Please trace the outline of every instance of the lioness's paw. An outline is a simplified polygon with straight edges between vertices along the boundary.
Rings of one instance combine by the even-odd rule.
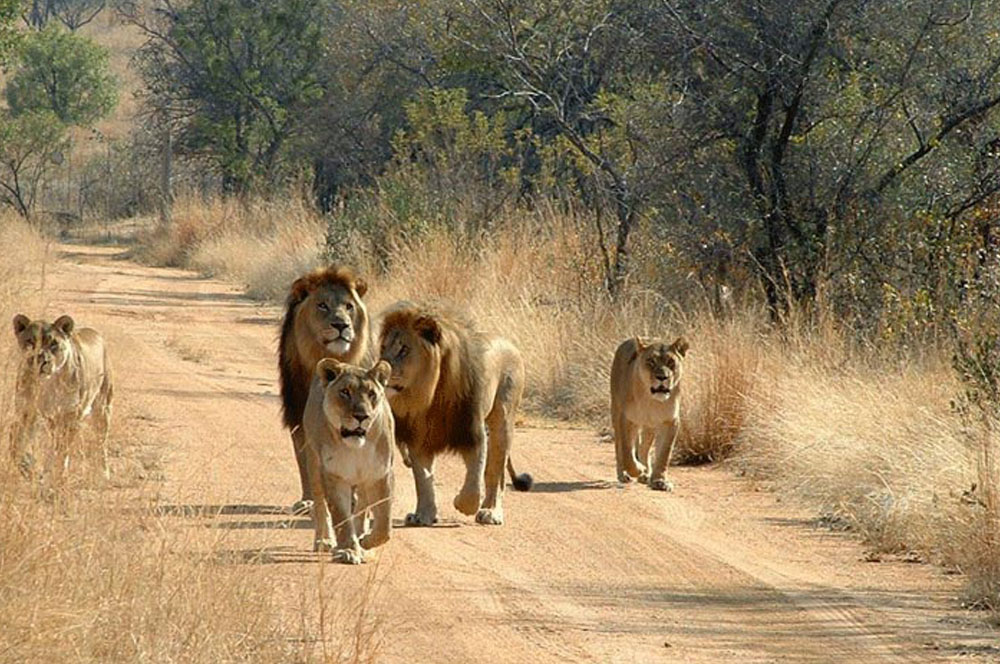
[[[627,484],[633,482],[633,478],[625,472],[618,472],[618,482],[623,484]]]
[[[386,543],[390,538],[388,534],[384,534],[376,537],[376,536],[370,533],[362,537],[360,541],[361,547],[366,550],[373,549]]]
[[[649,482],[649,487],[654,490],[672,492],[674,487],[673,483],[663,478],[658,478]]]
[[[502,509],[480,509],[476,514],[476,522],[483,525],[502,525],[504,520]]]
[[[300,499],[293,504],[290,509],[292,515],[297,516],[305,516],[310,515],[313,505],[313,501],[310,499]]]
[[[337,549],[333,551],[333,560],[344,564],[357,565],[364,563],[366,558],[365,553],[362,549]]]
[[[482,501],[482,495],[477,492],[462,492],[457,495],[453,501],[454,508],[465,515],[472,515],[476,513]]]
[[[410,513],[406,515],[404,522],[406,526],[431,526],[438,522],[436,515],[422,515],[418,513]]]
[[[331,539],[325,539],[319,538],[314,541],[313,550],[315,552],[325,552],[334,551],[336,548],[336,542]]]
[[[638,476],[637,481],[640,483],[644,484],[648,484],[649,480],[649,476],[647,473],[643,472]]]

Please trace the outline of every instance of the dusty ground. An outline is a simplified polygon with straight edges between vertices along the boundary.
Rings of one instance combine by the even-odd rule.
[[[613,662],[775,662],[969,661],[1000,657],[995,636],[957,606],[958,580],[931,566],[901,562],[863,563],[863,551],[849,536],[819,528],[808,511],[786,504],[723,469],[674,468],[675,493],[662,494],[613,482],[613,449],[592,431],[557,428],[519,428],[513,447],[518,468],[534,473],[537,487],[529,494],[507,493],[505,527],[482,528],[451,509],[450,501],[460,484],[461,468],[456,458],[441,461],[438,480],[443,524],[431,529],[397,529],[375,564],[362,569],[316,563],[309,520],[289,518],[282,510],[299,495],[290,441],[280,425],[275,362],[278,310],[246,300],[236,288],[183,271],[142,267],[116,257],[118,249],[63,245],[46,278],[50,316],[66,311],[108,335],[118,367],[118,396],[163,445],[161,496],[168,522],[195,533],[188,545],[221,551],[223,564],[245,564],[263,579],[275,579],[290,621],[300,621],[303,606],[312,606],[316,581],[336,586],[347,598],[369,589],[383,637],[380,662],[497,662],[578,661]],[[396,522],[416,503],[409,472],[397,462]]]

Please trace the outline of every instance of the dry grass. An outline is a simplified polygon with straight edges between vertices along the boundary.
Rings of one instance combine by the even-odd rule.
[[[0,662],[125,661],[188,662],[373,662],[379,646],[380,626],[372,610],[373,576],[361,597],[346,598],[335,583],[321,584],[327,564],[316,565],[317,593],[302,600],[299,620],[288,620],[287,589],[279,586],[281,575],[268,574],[259,561],[229,561],[223,556],[225,532],[220,531],[217,541],[205,541],[207,529],[184,527],[158,507],[155,485],[143,480],[157,464],[148,439],[153,435],[130,410],[128,396],[119,394],[112,435],[113,481],[103,480],[101,456],[95,451],[74,459],[66,474],[51,473],[31,482],[22,475],[8,448],[13,415],[13,377],[17,356],[11,333],[0,335],[0,600]],[[18,219],[0,218],[0,246],[19,247],[0,264],[0,319],[9,320],[17,310],[37,315],[43,308],[46,243]],[[47,449],[51,441],[43,437],[34,441],[35,449]]]
[[[376,312],[397,299],[442,298],[466,309],[485,330],[507,336],[522,349],[528,371],[527,412],[608,428],[608,373],[615,348],[627,336],[688,337],[691,345],[686,366],[683,423],[675,459],[681,462],[714,461],[736,453],[743,468],[816,506],[820,512],[855,529],[877,553],[907,551],[961,569],[970,579],[970,597],[993,608],[1000,583],[1000,505],[994,496],[996,461],[984,462],[976,439],[952,409],[951,400],[962,391],[949,367],[929,348],[920,361],[889,363],[851,347],[829,319],[816,327],[799,321],[781,338],[771,333],[761,312],[745,308],[720,321],[700,306],[686,306],[667,295],[683,291],[683,284],[646,290],[633,288],[627,301],[612,305],[604,295],[600,268],[588,226],[571,217],[542,210],[501,219],[487,236],[433,226],[418,233],[388,235],[348,231],[336,259],[353,264],[370,278],[369,307]],[[301,207],[284,214],[253,215],[246,231],[225,206],[205,207],[194,231],[182,223],[173,236],[184,243],[185,264],[249,284],[254,294],[279,298],[298,272],[321,261],[319,221]]]

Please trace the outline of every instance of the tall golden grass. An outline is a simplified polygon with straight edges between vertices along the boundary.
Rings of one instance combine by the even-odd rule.
[[[691,343],[686,369],[682,428],[675,459],[680,462],[714,461],[731,456],[747,471],[816,506],[820,512],[854,528],[876,552],[912,552],[965,572],[974,601],[998,609],[1000,535],[995,452],[996,436],[990,432],[972,434],[950,405],[962,390],[949,366],[936,349],[924,349],[912,359],[879,359],[878,353],[853,347],[828,316],[818,326],[797,320],[781,335],[773,334],[763,313],[747,306],[719,319],[694,297],[682,302],[673,294],[691,291],[689,284],[634,284],[627,299],[614,305],[605,297],[595,239],[582,220],[546,209],[504,214],[484,233],[433,225],[418,232],[400,233],[342,228],[340,244],[325,254],[321,247],[324,223],[304,205],[251,209],[214,204],[203,208],[195,205],[151,251],[182,248],[189,265],[244,283],[254,295],[280,297],[298,271],[331,260],[351,263],[369,277],[369,307],[376,312],[397,299],[445,298],[468,310],[484,329],[510,337],[522,350],[529,373],[525,409],[538,415],[608,427],[608,373],[614,349],[626,337],[687,335]],[[657,265],[641,262],[656,252],[639,252],[638,274],[654,273]]]
[[[322,584],[326,564],[316,565],[316,591],[297,609],[281,605],[288,590],[258,562],[227,561],[221,540],[205,542],[204,528],[184,527],[169,519],[156,498],[156,487],[145,484],[134,470],[149,462],[122,457],[149,455],[149,443],[143,434],[131,431],[129,397],[119,391],[111,444],[116,453],[113,481],[103,479],[100,453],[75,459],[66,473],[32,481],[23,476],[9,448],[14,409],[13,394],[17,353],[11,331],[0,334],[0,627],[0,662],[235,662],[370,662],[377,653],[380,626],[372,611],[371,582],[362,597],[345,598],[334,584]],[[45,302],[44,274],[50,257],[49,246],[35,231],[16,218],[0,217],[0,247],[18,247],[0,260],[0,320],[10,321],[16,311],[41,318]],[[41,439],[34,444],[43,449],[52,441]],[[118,376],[129,369],[118,363]]]

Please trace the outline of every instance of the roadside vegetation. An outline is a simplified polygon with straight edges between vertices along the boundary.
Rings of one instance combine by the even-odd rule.
[[[32,12],[26,46],[6,32],[16,86],[0,122],[19,138],[37,137],[22,161],[28,179],[0,173],[8,207],[42,227],[64,230],[80,221],[140,220],[132,255],[145,262],[186,267],[241,283],[251,296],[276,301],[301,270],[330,261],[349,262],[368,276],[373,311],[400,297],[446,297],[466,307],[484,327],[515,339],[527,357],[530,413],[607,428],[607,375],[613,350],[626,335],[687,336],[691,342],[679,462],[727,462],[760,482],[812,504],[824,523],[852,528],[868,543],[873,558],[898,554],[935,562],[965,574],[969,605],[1000,612],[1000,527],[999,470],[1000,372],[1000,36],[989,18],[1000,11],[995,1],[971,5],[915,0],[891,4],[841,0],[763,3],[522,2],[511,0],[407,3],[201,0],[187,3],[152,1],[105,8],[83,28],[64,28],[104,45],[111,55],[59,59],[131,94],[104,95],[72,117],[34,101],[30,43],[61,42],[47,12]],[[102,128],[100,148],[79,139],[81,126]],[[113,99],[136,100],[127,121]],[[54,166],[62,155],[77,155],[76,168]]]

